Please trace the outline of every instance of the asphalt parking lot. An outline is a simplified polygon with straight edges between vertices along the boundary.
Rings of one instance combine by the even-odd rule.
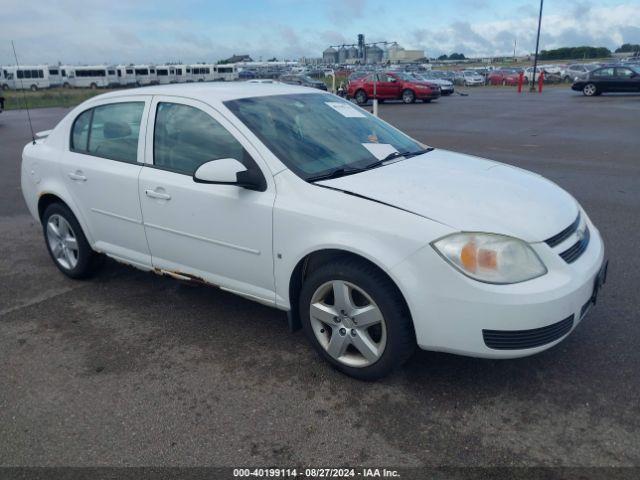
[[[27,213],[19,187],[20,151],[30,137],[24,111],[0,113],[0,455],[0,465],[204,465],[227,466],[266,465],[486,466],[490,465],[609,466],[640,466],[640,322],[638,233],[640,229],[640,95],[585,97],[566,88],[518,96],[513,89],[491,88],[468,89],[471,95],[446,97],[431,104],[382,104],[379,115],[427,144],[495,159],[540,173],[561,185],[580,201],[604,236],[610,261],[609,278],[596,307],[567,340],[543,354],[518,360],[490,361],[419,351],[401,371],[377,383],[362,383],[336,373],[318,358],[300,332],[290,334],[284,314],[213,288],[188,285],[111,262],[94,280],[70,281],[57,271],[47,255],[39,226]],[[32,110],[35,131],[52,128],[67,109]]]

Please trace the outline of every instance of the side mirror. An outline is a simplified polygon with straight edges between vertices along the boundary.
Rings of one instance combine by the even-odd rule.
[[[193,182],[200,183],[226,185],[234,185],[251,190],[262,191],[266,191],[266,182],[259,170],[255,169],[247,170],[238,160],[231,158],[224,158],[207,162],[199,166],[193,174]]]

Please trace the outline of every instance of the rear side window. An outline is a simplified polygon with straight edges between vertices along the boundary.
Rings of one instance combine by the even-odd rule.
[[[91,122],[91,117],[93,112],[93,108],[84,112],[76,118],[72,129],[71,142],[71,150],[83,153],[87,153],[88,135]]]
[[[201,164],[212,160],[226,158],[233,158],[243,163],[248,169],[252,161],[239,142],[223,127],[206,113],[194,107],[171,103],[158,103],[154,133],[154,165],[164,169],[184,174],[192,175]]]
[[[614,74],[614,69],[612,68],[602,68],[604,69],[597,70],[593,72],[593,75],[597,77],[612,77]]]
[[[128,102],[101,106],[85,112],[76,119],[72,130],[71,149],[78,152],[109,159],[132,163],[137,163],[137,156],[138,142],[141,120],[144,108],[144,102]]]

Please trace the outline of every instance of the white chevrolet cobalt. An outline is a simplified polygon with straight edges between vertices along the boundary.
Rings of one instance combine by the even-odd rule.
[[[574,197],[539,175],[497,162],[427,147],[358,107],[334,95],[298,86],[236,83],[159,86],[99,95],[74,108],[57,126],[23,149],[22,188],[29,210],[42,225],[47,248],[56,266],[72,279],[90,275],[103,254],[139,268],[185,280],[203,282],[288,312],[291,327],[301,326],[320,355],[340,371],[361,379],[377,379],[405,361],[415,348],[491,358],[511,358],[534,354],[557,344],[573,330],[593,304],[606,273],[603,242],[596,228]]]

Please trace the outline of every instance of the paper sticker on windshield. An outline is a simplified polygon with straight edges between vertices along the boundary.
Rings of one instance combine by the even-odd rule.
[[[363,147],[365,147],[377,160],[381,160],[385,158],[389,155],[397,152],[397,149],[390,144],[368,143],[362,143]]]
[[[340,102],[325,102],[325,104],[332,108],[343,116],[349,118],[365,118],[365,115],[357,110],[357,109],[346,103]]]

